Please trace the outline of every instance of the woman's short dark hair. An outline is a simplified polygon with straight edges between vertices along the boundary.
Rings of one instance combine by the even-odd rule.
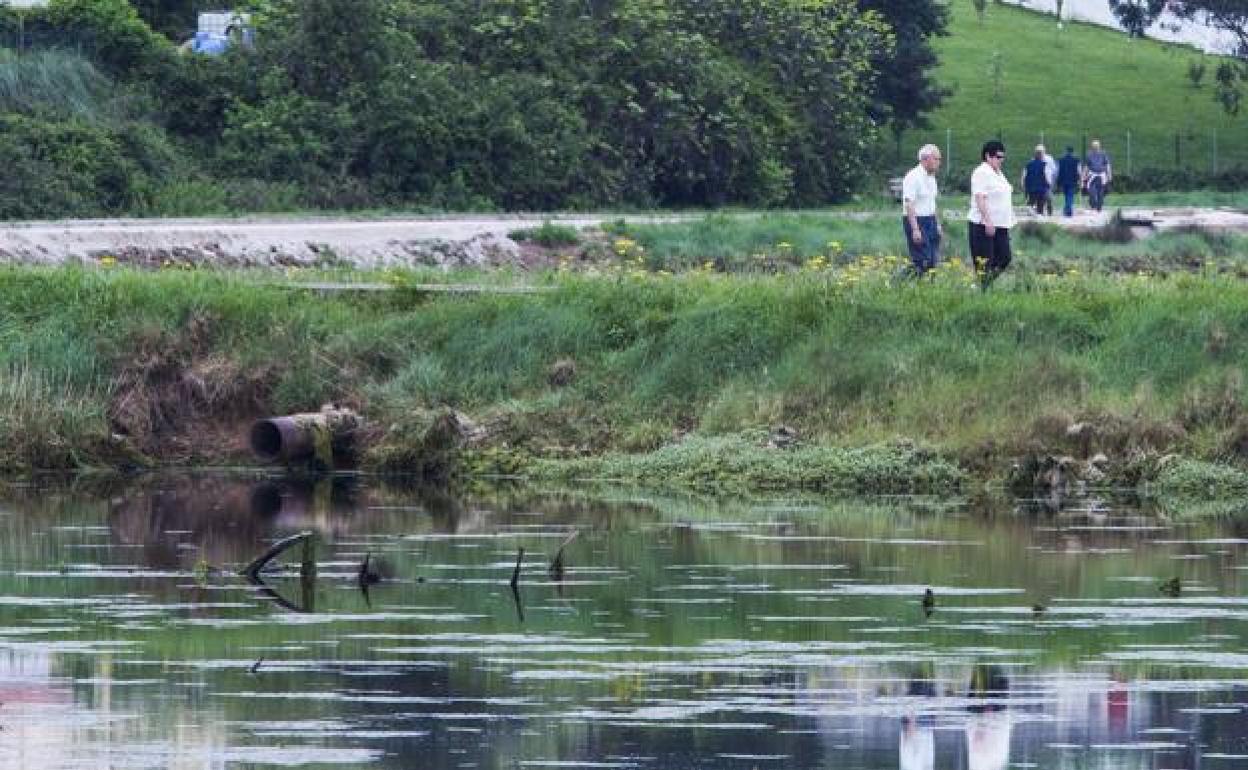
[[[994,139],[984,143],[981,152],[981,161],[986,160],[991,155],[1005,152],[1005,145],[999,140]]]

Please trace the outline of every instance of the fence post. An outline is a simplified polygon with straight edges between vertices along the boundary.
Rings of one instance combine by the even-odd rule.
[[[1213,159],[1212,170],[1214,175],[1218,175],[1218,156],[1217,133],[1216,126],[1212,131],[1212,139]]]
[[[945,172],[947,177],[953,164],[952,145],[951,139],[952,135],[951,129],[947,128],[946,133]]]
[[[1126,134],[1127,172],[1128,177],[1132,175],[1132,154],[1131,131],[1127,130]]]
[[[1181,160],[1180,137],[1179,133],[1175,131],[1174,138],[1175,162],[1175,168],[1177,169],[1181,168]]]

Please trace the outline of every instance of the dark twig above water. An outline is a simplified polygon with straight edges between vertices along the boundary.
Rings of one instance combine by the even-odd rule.
[[[935,594],[931,588],[927,588],[922,599],[922,607],[926,616],[930,616],[934,611],[936,604]]]
[[[558,548],[548,569],[550,576],[556,581],[562,581],[565,569],[564,559],[563,559],[565,548],[576,539],[579,534],[579,530],[573,530],[565,539]]]
[[[1161,593],[1168,597],[1175,598],[1181,595],[1181,582],[1180,578],[1176,576],[1160,584],[1158,588]]]
[[[315,533],[306,531],[281,540],[275,543],[240,572],[241,574],[258,581],[260,574],[270,561],[289,548],[312,537]]]
[[[518,586],[525,551],[522,546],[518,551],[516,563],[510,582],[511,587],[514,589]]]

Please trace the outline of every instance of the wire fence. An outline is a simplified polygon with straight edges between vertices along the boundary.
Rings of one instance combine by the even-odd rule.
[[[1080,159],[1086,158],[1092,140],[1100,140],[1103,149],[1110,156],[1115,176],[1124,176],[1146,186],[1149,176],[1171,178],[1179,175],[1197,180],[1235,173],[1248,174],[1248,126],[1230,130],[1213,127],[1174,131],[1143,126],[1137,129],[1100,133],[1084,129],[996,130],[981,134],[950,128],[906,131],[896,145],[894,170],[899,171],[914,165],[917,148],[926,143],[938,144],[943,152],[942,176],[954,179],[965,175],[980,162],[979,153],[984,141],[999,138],[1007,148],[1007,169],[1018,173],[1024,163],[1033,156],[1034,147],[1041,143],[1054,158],[1060,157],[1069,146]]]

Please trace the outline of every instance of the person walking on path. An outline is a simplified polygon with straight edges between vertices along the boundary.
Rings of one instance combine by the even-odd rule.
[[[918,152],[918,164],[905,175],[902,185],[903,213],[903,228],[914,272],[920,276],[935,267],[939,260],[939,250],[943,235],[943,230],[939,221],[937,209],[938,186],[936,176],[942,160],[939,148],[933,144],[925,144]]]
[[[1098,212],[1102,210],[1107,192],[1112,179],[1112,167],[1110,157],[1102,149],[1099,140],[1093,139],[1090,145],[1090,150],[1085,161],[1085,185],[1088,192],[1090,206]]]
[[[1045,174],[1047,185],[1047,190],[1045,200],[1045,214],[1049,216],[1053,215],[1053,196],[1058,168],[1056,160],[1048,153],[1043,144],[1037,147],[1044,153],[1045,170]]]
[[[1064,204],[1063,213],[1064,217],[1073,217],[1074,200],[1080,181],[1080,162],[1073,154],[1073,147],[1067,145],[1065,153],[1057,163],[1058,168],[1056,182],[1057,186],[1062,190],[1064,197]]]
[[[1028,205],[1032,207],[1038,215],[1044,216],[1046,203],[1049,193],[1048,171],[1043,146],[1038,145],[1035,150],[1033,159],[1025,164],[1021,182],[1027,198]]]
[[[1005,147],[1000,140],[990,140],[984,144],[981,150],[982,163],[976,168],[971,177],[971,204],[968,216],[970,256],[976,269],[980,274],[982,287],[986,289],[1010,264],[1012,257],[1009,232],[1015,221],[1012,205],[1012,187],[1002,171],[1005,158]]]

